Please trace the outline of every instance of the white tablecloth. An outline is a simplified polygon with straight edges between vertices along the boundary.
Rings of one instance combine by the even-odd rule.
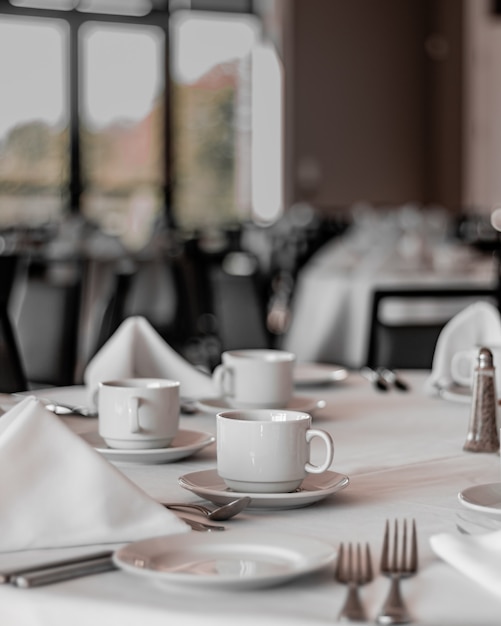
[[[368,243],[353,234],[326,244],[299,273],[293,298],[291,325],[283,339],[283,348],[295,353],[300,360],[329,362],[357,368],[366,363],[369,338],[372,295],[375,289],[447,289],[492,288],[496,286],[495,267],[492,257],[475,254],[465,246],[441,242],[430,245],[425,256],[404,255],[401,236],[393,228],[381,229]],[[385,318],[397,322],[421,319],[444,322],[475,300],[466,296],[464,300],[433,302],[429,299],[393,302]]]
[[[298,394],[326,400],[327,406],[315,414],[314,424],[331,432],[337,447],[332,469],[350,476],[348,488],[306,508],[294,510],[247,512],[225,523],[229,533],[234,529],[283,532],[314,536],[337,546],[340,541],[369,541],[378,560],[385,518],[416,518],[419,534],[420,571],[416,577],[403,582],[403,593],[417,623],[440,625],[498,625],[501,608],[500,601],[435,556],[429,545],[429,536],[441,532],[456,532],[457,514],[466,512],[456,496],[463,487],[500,480],[500,460],[497,454],[465,453],[462,449],[468,427],[469,405],[426,396],[422,390],[426,373],[405,373],[412,385],[412,392],[377,393],[359,374],[351,374],[347,381],[333,386],[297,390]],[[163,586],[121,571],[106,573],[29,590],[0,585],[0,623],[11,626],[128,625],[252,625],[261,622],[273,626],[334,624],[347,590],[335,582],[330,569],[280,587],[258,591],[219,591]],[[214,444],[195,455],[180,462],[155,466],[124,464],[117,466],[155,498],[196,502],[197,497],[178,486],[178,475],[215,466],[215,448]],[[369,614],[374,619],[388,589],[388,580],[379,576],[361,592]],[[181,428],[215,432],[215,417],[206,413],[181,417]],[[67,423],[77,432],[96,429],[95,419],[66,418]],[[68,399],[86,398],[83,391],[76,388],[53,391],[53,395]],[[0,567],[28,558],[27,554],[1,554]]]

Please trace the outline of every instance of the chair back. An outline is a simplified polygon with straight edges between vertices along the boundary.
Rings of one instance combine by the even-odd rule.
[[[374,290],[370,320],[367,365],[374,368],[380,366],[397,369],[431,369],[436,342],[441,331],[447,322],[458,312],[476,300],[486,300],[499,307],[496,289],[482,288],[435,289],[431,288],[403,289],[388,289]],[[407,304],[413,313],[410,321],[393,321],[385,319],[384,310],[385,305],[391,305],[392,301]],[[427,307],[436,308],[437,312],[433,314],[425,313]],[[420,304],[423,308],[423,319],[418,315]]]
[[[0,256],[0,393],[12,393],[26,390],[28,386],[20,355],[19,347],[16,333],[11,320],[8,308],[10,296],[17,272],[18,262],[18,257],[13,255]]]
[[[35,386],[64,386],[74,384],[79,342],[80,308],[84,276],[84,267],[81,261],[77,259],[66,260],[32,261],[28,268],[27,284],[24,298],[20,306],[17,327],[21,356],[29,383]]]

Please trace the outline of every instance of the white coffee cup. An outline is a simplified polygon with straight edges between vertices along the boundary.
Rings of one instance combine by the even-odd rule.
[[[98,425],[99,433],[109,447],[123,449],[147,449],[168,447],[177,433],[179,426],[179,382],[166,379],[144,378],[130,378],[100,382],[98,392]]]
[[[222,364],[216,367],[213,373],[213,381],[221,396],[231,407],[240,408],[285,408],[293,396],[293,376],[296,357],[293,353],[285,351],[272,349],[247,349],[242,350],[225,351],[222,355]]]
[[[472,348],[454,353],[451,359],[451,374],[452,378],[457,384],[468,387],[472,387],[474,378],[474,371],[478,363],[477,362],[480,349],[483,346],[477,346]],[[486,345],[493,355],[493,363],[495,367],[496,375],[495,379],[496,383],[496,388],[499,394],[501,391],[501,345]]]
[[[228,487],[238,492],[275,493],[287,493],[295,490],[309,473],[318,474],[325,472],[329,467],[334,457],[334,444],[330,435],[325,431],[311,428],[311,415],[297,411],[274,409],[258,409],[256,410],[227,410],[217,414],[217,471]],[[315,438],[319,438],[325,444],[322,464],[312,465],[310,458],[310,442]]]

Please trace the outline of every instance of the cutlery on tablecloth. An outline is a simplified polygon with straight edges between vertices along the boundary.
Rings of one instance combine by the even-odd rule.
[[[98,416],[97,410],[84,406],[58,402],[44,398],[40,398],[44,403],[46,408],[57,415],[63,416],[68,415],[75,415],[81,417],[97,418]],[[184,398],[180,397],[180,410],[182,414],[187,415],[198,413],[199,411],[196,404],[196,400],[188,398]]]
[[[99,553],[88,554],[70,558],[51,561],[41,564],[16,568],[0,572],[0,583],[10,583],[20,587],[25,588],[44,585],[70,579],[112,570],[116,568],[112,560],[113,551],[104,551]]]
[[[105,572],[117,569],[112,559],[113,551],[104,551],[70,558],[51,561],[41,564],[9,569],[11,570],[0,571],[0,584],[9,583],[21,588],[28,588],[46,585]],[[196,531],[219,531],[226,530],[224,526],[207,523],[181,516],[180,517]]]
[[[389,385],[393,385],[397,389],[401,391],[409,391],[410,388],[408,383],[404,380],[393,370],[383,367],[379,367],[377,370],[378,372],[384,379]]]
[[[187,523],[193,530],[198,531],[204,531],[208,532],[215,531],[222,531],[226,530],[226,527],[222,525],[204,522],[193,518],[181,515],[178,515],[178,517]]]
[[[384,392],[389,391],[389,387],[388,383],[382,375],[378,371],[371,368],[367,366],[365,366],[360,369],[360,374],[370,382],[371,382],[376,390]]]
[[[417,536],[415,520],[412,521],[410,544],[408,549],[407,521],[403,521],[401,534],[400,534],[397,520],[394,521],[393,532],[393,541],[390,540],[390,525],[388,519],[385,526],[380,569],[382,574],[390,578],[391,585],[386,599],[376,621],[380,624],[402,624],[412,621],[403,599],[400,589],[401,578],[410,577],[416,574],[418,569]]]
[[[369,545],[365,545],[365,559],[363,559],[361,545],[357,543],[356,548],[355,559],[353,556],[353,545],[349,543],[346,552],[342,542],[339,548],[338,560],[335,575],[335,579],[339,582],[348,586],[346,598],[338,617],[339,621],[367,621],[366,613],[359,596],[359,587],[373,580],[373,572],[371,555]]]
[[[203,505],[195,503],[171,503],[161,502],[162,505],[170,509],[193,509],[203,514],[207,519],[217,521],[224,521],[233,517],[245,509],[251,503],[251,498],[247,496],[244,496],[231,501],[212,510]]]

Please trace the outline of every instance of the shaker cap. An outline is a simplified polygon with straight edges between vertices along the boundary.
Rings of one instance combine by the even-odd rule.
[[[478,366],[481,368],[486,368],[493,367],[493,356],[491,351],[487,347],[483,347],[479,349],[478,358]]]

